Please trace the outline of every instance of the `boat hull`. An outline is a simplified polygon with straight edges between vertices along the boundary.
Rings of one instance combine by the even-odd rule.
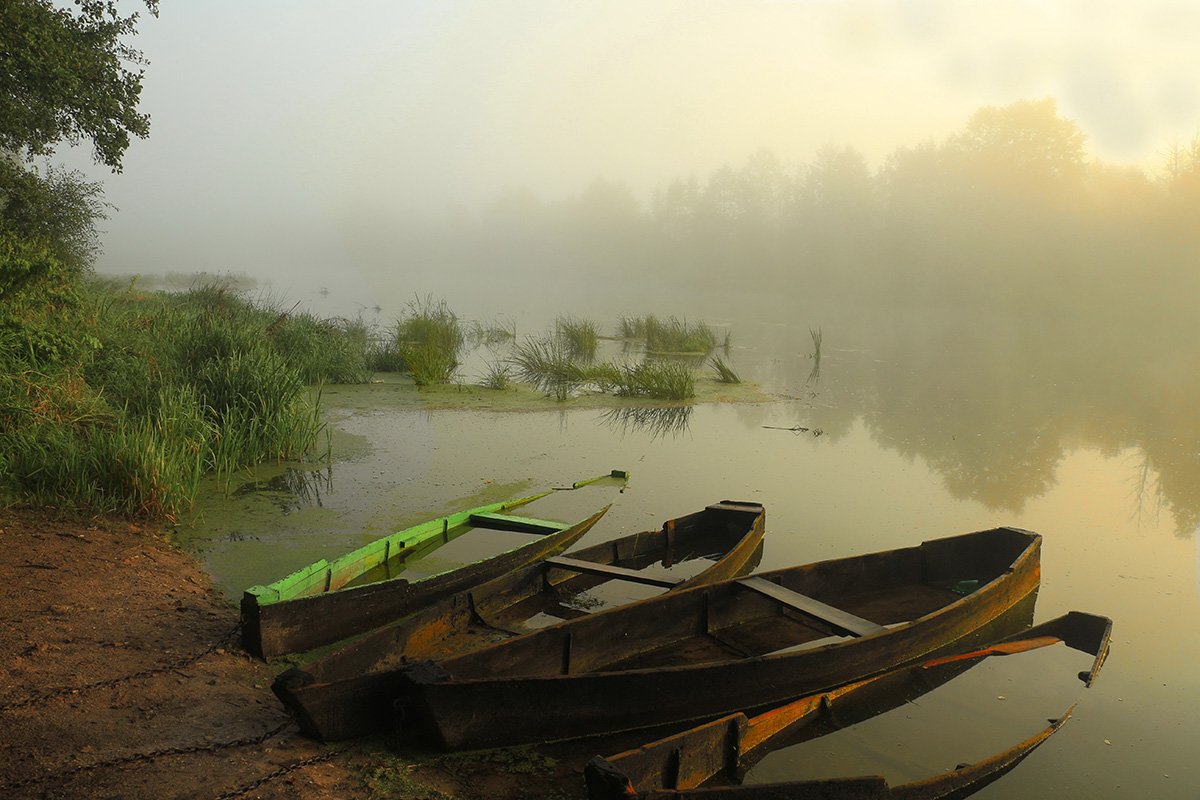
[[[665,595],[556,626],[456,659],[416,664],[402,672],[396,703],[402,737],[448,749],[502,746],[574,738],[710,718],[819,692],[929,657],[972,634],[1035,593],[1040,581],[1040,536],[1015,529],[999,529],[924,543],[918,547],[761,574],[763,580],[818,585],[827,580],[895,583],[892,602],[884,589],[875,605],[865,605],[880,626],[877,632],[801,650],[661,666],[624,668],[647,651],[639,642],[667,643],[702,637],[715,630],[736,630],[742,614],[761,613],[762,598],[746,599],[744,582],[736,580]],[[900,588],[952,582],[981,581],[969,594],[952,599],[912,594],[912,602],[899,602]],[[770,624],[783,625],[791,612],[782,609]]]
[[[486,620],[513,625],[512,610],[541,595],[556,596],[603,582],[605,576],[593,577],[583,573],[563,574],[566,570],[543,561],[514,571],[420,609],[408,617],[353,642],[301,668],[288,670],[277,678],[272,688],[306,735],[327,742],[387,731],[394,725],[392,702],[403,687],[400,671],[407,661],[450,649],[458,653],[489,645],[508,634],[491,628]],[[760,504],[725,502],[663,524],[661,529],[637,533],[571,553],[572,561],[598,564],[645,565],[674,558],[702,544],[720,541],[722,555],[711,566],[678,583],[676,591],[733,577],[751,569],[759,557],[765,529],[765,512]]]

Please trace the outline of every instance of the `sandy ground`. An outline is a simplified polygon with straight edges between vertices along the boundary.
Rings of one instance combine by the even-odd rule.
[[[170,546],[157,531],[121,521],[87,520],[39,512],[0,510],[0,796],[8,798],[281,798],[570,798],[584,796],[581,774],[586,752],[529,749],[452,755],[391,750],[384,736],[337,748],[320,745],[298,735],[269,689],[272,678],[286,666],[253,660],[236,645],[237,610],[217,594],[196,560]],[[283,727],[264,741],[220,746],[259,737]],[[188,750],[150,755],[168,749]]]

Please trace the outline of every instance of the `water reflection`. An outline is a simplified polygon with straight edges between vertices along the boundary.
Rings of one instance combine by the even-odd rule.
[[[759,345],[760,375],[786,394],[812,406],[801,418],[805,427],[820,427],[835,441],[861,421],[879,446],[922,460],[943,477],[945,488],[956,498],[980,502],[990,510],[1017,513],[1056,485],[1058,468],[1067,454],[1084,446],[1110,456],[1132,452],[1130,518],[1161,508],[1171,515],[1180,536],[1190,536],[1200,521],[1200,415],[1194,414],[1195,398],[1200,396],[1200,350],[1194,342],[1183,345],[1165,332],[1136,337],[1058,318],[1009,318],[999,311],[969,319],[942,314],[840,319],[855,330],[837,331],[838,340],[856,347],[825,352],[820,361],[800,355],[805,329],[799,323],[788,333],[763,325]]]
[[[307,470],[288,467],[281,474],[268,478],[243,482],[229,494],[234,498],[255,495],[268,501],[281,512],[286,514],[307,508],[324,506],[323,494],[331,493],[333,485],[333,473],[331,465],[321,470]]]
[[[665,406],[661,407],[631,407],[611,409],[600,415],[598,422],[603,425],[618,430],[624,435],[630,432],[647,432],[653,441],[663,437],[677,437],[688,431],[693,408],[692,406]]]

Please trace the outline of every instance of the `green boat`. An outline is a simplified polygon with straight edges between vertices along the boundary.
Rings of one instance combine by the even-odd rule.
[[[241,603],[242,645],[246,651],[263,659],[328,645],[386,624],[444,597],[557,553],[583,536],[609,510],[607,505],[580,518],[558,510],[537,517],[511,513],[544,498],[585,487],[608,484],[623,487],[628,478],[628,471],[614,470],[606,474],[528,496],[486,505],[436,518],[369,543],[330,562],[322,559],[266,586],[257,585],[245,590]],[[471,531],[497,531],[501,541],[491,543],[499,552],[464,563],[439,562],[434,552]]]

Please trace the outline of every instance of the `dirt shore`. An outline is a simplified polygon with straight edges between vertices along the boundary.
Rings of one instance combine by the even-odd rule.
[[[582,795],[579,753],[533,749],[454,755],[393,751],[384,737],[357,742],[348,747],[326,747],[299,736],[268,687],[282,667],[251,659],[236,644],[237,609],[217,594],[198,562],[168,544],[159,531],[122,521],[87,520],[41,512],[0,510],[0,741],[0,793],[11,798],[275,798],[570,798]],[[279,730],[261,742],[249,741]]]

